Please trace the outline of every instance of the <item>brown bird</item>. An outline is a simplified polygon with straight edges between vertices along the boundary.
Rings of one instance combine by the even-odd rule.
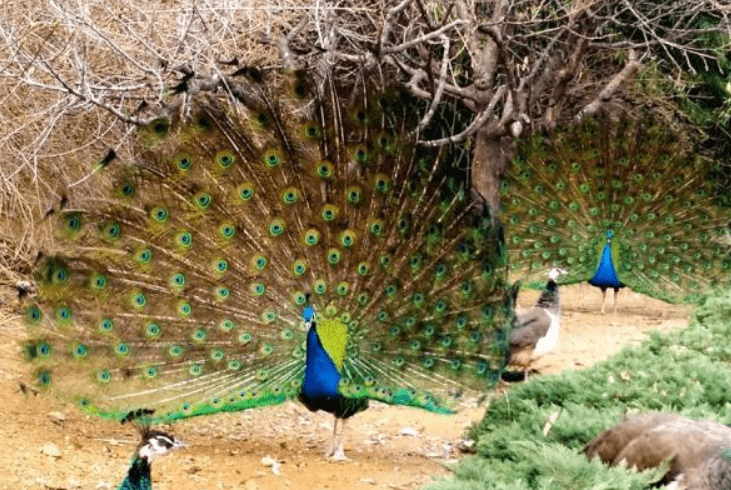
[[[691,490],[731,490],[731,428],[711,420],[696,420],[670,413],[652,413],[627,419],[600,434],[584,448],[584,452],[590,458],[597,456],[605,463],[614,466],[624,461],[631,467],[641,470],[657,467],[664,460],[670,458],[670,469],[657,484],[672,484],[671,488]]]

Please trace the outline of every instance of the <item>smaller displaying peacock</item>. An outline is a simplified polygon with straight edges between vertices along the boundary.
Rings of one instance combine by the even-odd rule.
[[[138,430],[141,436],[141,441],[135,451],[125,479],[121,483],[117,490],[152,490],[151,467],[152,461],[157,458],[168,454],[172,451],[186,446],[184,443],[172,436],[160,431],[151,429],[149,418],[155,411],[146,409],[139,409],[128,414],[122,419],[122,423],[130,423]]]
[[[418,106],[399,88],[380,89],[366,82],[357,90],[341,91],[332,80],[315,83],[306,73],[248,69],[226,78],[217,92],[179,95],[147,125],[140,128],[126,160],[121,149],[95,166],[96,196],[70,195],[64,208],[50,216],[57,226],[56,248],[43,255],[34,274],[40,291],[26,309],[29,339],[24,348],[36,385],[96,415],[117,420],[138,406],[155,408],[154,421],[166,422],[216,413],[252,409],[299,398],[309,409],[329,411],[336,417],[334,441],[327,455],[344,460],[342,437],[344,422],[374,400],[449,414],[466,395],[483,393],[497,382],[504,368],[513,307],[507,286],[502,236],[487,209],[450,176],[442,152],[417,147]]]
[[[689,152],[672,133],[649,120],[635,122],[625,118],[615,122],[590,119],[579,125],[561,129],[551,137],[537,135],[522,143],[502,188],[506,239],[512,270],[520,276],[556,264],[569,270],[560,283],[568,284],[586,281],[602,290],[604,299],[608,288],[613,290],[615,310],[618,290],[625,287],[670,302],[686,301],[715,284],[728,284],[731,277],[731,241],[729,231],[730,212],[716,206],[716,198],[722,191],[708,178],[709,166]]]
[[[559,339],[561,320],[561,313],[559,287],[557,281],[567,271],[558,267],[552,267],[548,273],[548,279],[543,290],[533,306],[526,310],[515,310],[515,329],[511,332],[510,343],[510,355],[509,364],[521,367],[524,372],[524,380],[527,380],[530,366],[533,362],[554,348]]]
[[[599,288],[602,292],[602,304],[601,313],[605,314],[606,292],[608,288],[612,288],[614,292],[613,312],[616,312],[617,300],[617,296],[620,288],[624,288],[625,284],[619,281],[612,253],[613,252],[612,243],[614,236],[614,231],[610,229],[605,232],[606,241],[602,249],[601,255],[595,273],[588,281],[591,285]]]

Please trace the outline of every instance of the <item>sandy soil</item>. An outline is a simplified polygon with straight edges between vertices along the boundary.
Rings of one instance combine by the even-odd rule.
[[[174,426],[170,431],[191,446],[153,464],[153,481],[155,490],[221,489],[268,490],[311,490],[345,488],[349,490],[415,489],[434,479],[450,476],[443,463],[465,456],[459,450],[463,429],[483,416],[484,408],[467,408],[453,416],[442,416],[411,409],[377,406],[351,419],[346,431],[346,453],[353,461],[337,463],[326,460],[322,454],[332,432],[332,417],[323,413],[313,414],[299,404],[289,403],[282,406],[236,414],[229,414],[190,421]],[[124,474],[138,437],[133,429],[85,417],[73,408],[21,391],[18,381],[23,366],[18,357],[15,339],[23,332],[16,319],[0,319],[0,418],[0,489],[116,489]],[[588,285],[562,288],[563,326],[558,346],[534,365],[543,374],[587,367],[644,338],[648,331],[681,328],[687,321],[689,308],[668,305],[628,291],[620,292],[617,314],[599,315],[601,293]],[[519,301],[523,306],[530,306],[538,293],[529,291],[521,294]],[[611,299],[607,297],[608,309],[611,313]]]

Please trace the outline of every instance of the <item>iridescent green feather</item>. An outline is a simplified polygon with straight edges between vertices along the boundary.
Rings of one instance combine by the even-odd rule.
[[[568,272],[560,280],[565,284],[587,281],[595,274],[605,242],[605,234],[608,229],[614,233],[612,255],[619,280],[633,290],[671,302],[689,300],[713,284],[728,284],[731,277],[731,242],[729,238],[729,211],[716,206],[716,196],[729,190],[720,188],[708,178],[710,166],[669,130],[648,120],[641,122],[621,120],[612,124],[591,119],[578,126],[561,128],[550,138],[538,135],[522,142],[502,188],[503,211],[511,268],[519,277],[541,272],[551,265],[563,266]]]
[[[297,397],[302,386],[307,330],[301,315],[305,305],[311,305],[320,317],[345,329],[341,393],[448,413],[456,396],[488,389],[500,377],[507,348],[504,336],[512,317],[499,234],[468,193],[437,171],[437,153],[416,148],[411,136],[416,116],[413,103],[397,90],[375,91],[340,98],[334,86],[319,95],[301,73],[260,73],[236,79],[235,96],[215,98],[197,94],[188,120],[164,112],[137,135],[132,163],[116,160],[94,175],[101,193],[58,217],[58,253],[42,261],[35,274],[40,293],[27,310],[29,340],[24,348],[37,384],[103,417],[118,418],[139,407],[153,408],[158,419],[169,420],[270,405]]]

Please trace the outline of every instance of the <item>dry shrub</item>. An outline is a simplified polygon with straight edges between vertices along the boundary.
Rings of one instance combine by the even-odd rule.
[[[234,69],[225,63],[237,58],[240,64],[266,65],[278,61],[278,52],[271,40],[290,31],[307,12],[304,2],[295,0],[203,1],[165,1],[157,2],[117,0],[112,2],[7,0],[0,4],[0,57],[3,61],[0,80],[0,147],[3,157],[0,168],[0,283],[11,284],[30,273],[37,250],[48,250],[52,241],[51,221],[43,217],[65,197],[87,195],[95,191],[90,175],[92,164],[113,147],[122,158],[128,157],[125,142],[129,141],[132,127],[117,116],[141,117],[140,106],[144,100],[151,111],[160,107],[181,75],[177,68],[184,64],[199,75]]]

